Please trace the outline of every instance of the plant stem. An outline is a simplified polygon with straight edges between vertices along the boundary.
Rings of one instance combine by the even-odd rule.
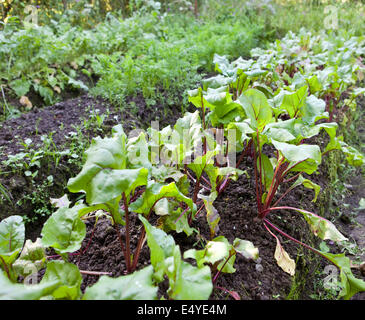
[[[191,174],[187,171],[186,172],[186,173],[191,180],[195,183],[196,183],[196,181]],[[209,191],[211,191],[211,188],[208,187],[201,183],[201,186],[205,189]],[[201,178],[205,181],[209,183],[209,181],[207,181],[202,175]]]
[[[254,147],[253,151],[254,155],[254,171],[255,175],[256,189],[256,198],[258,210],[259,214],[261,211],[261,201],[262,195],[259,194],[259,190],[258,186],[259,180],[258,182],[257,165],[256,149]]]
[[[218,195],[224,191],[228,186],[230,182],[230,178],[229,180],[228,177],[224,180],[224,181],[218,184],[217,183],[217,187]],[[241,163],[245,155],[246,156],[248,152],[249,151],[252,144],[252,140],[250,140],[250,141],[246,146],[246,147],[242,153],[241,154],[238,163],[236,164],[236,168],[238,168],[240,163]],[[225,185],[222,185],[223,184]]]
[[[211,186],[210,180],[209,182],[202,174],[201,178],[207,183],[210,188]]]
[[[95,223],[93,228],[92,233],[90,237],[89,241],[86,247],[82,252],[82,254],[85,254],[87,251],[92,241],[96,227],[96,223]]]
[[[81,274],[89,275],[93,275],[97,276],[104,275],[112,276],[112,273],[110,272],[101,272],[93,271],[79,270]]]
[[[260,169],[259,167],[260,174],[259,178],[260,182],[259,181],[260,195],[260,203],[261,201],[263,192],[262,191],[262,155],[260,146],[260,142],[258,129],[258,127],[256,132],[257,134],[257,140],[259,156],[259,163]]]
[[[290,186],[292,187],[289,187],[281,197],[274,203],[273,207],[276,207],[283,198],[291,191],[296,187]],[[291,181],[296,179],[302,172],[299,173],[293,177],[282,182],[287,183]]]
[[[270,196],[267,197],[267,200],[265,205],[265,209],[269,207],[279,187],[283,180],[284,176],[283,171],[287,170],[288,164],[289,163],[285,163],[279,170],[275,179],[274,186]]]
[[[264,225],[266,223],[282,235],[286,237],[296,243],[301,245],[310,250],[320,255],[326,259],[328,260],[328,258],[321,253],[321,252],[306,244],[292,237],[281,230],[266,219],[264,219]],[[266,226],[265,226],[266,228],[268,227]],[[274,237],[276,237],[275,234]],[[273,235],[271,232],[270,233]]]
[[[226,260],[222,266],[220,270],[218,270],[212,281],[213,283],[213,284],[217,281],[218,277],[223,269],[224,269],[225,266],[228,262],[232,256],[236,254],[234,250],[233,252],[231,252],[229,256]]]
[[[294,165],[288,168],[283,172],[282,177],[283,177],[291,170],[298,165],[307,160],[308,159],[303,160],[298,162]]]
[[[127,270],[128,274],[131,270],[131,264],[130,257],[131,259],[130,252],[130,225],[129,216],[128,203],[124,191],[122,197],[124,198],[123,199],[125,215],[126,229],[125,241],[126,245],[125,244],[126,250],[126,255],[125,259],[126,259]]]
[[[275,185],[277,180],[277,176],[283,160],[283,158],[280,158],[278,163],[275,169],[275,171],[273,177],[268,194],[265,202],[264,209],[265,209],[269,206],[269,202],[273,191],[276,192],[276,190],[274,190],[274,185]],[[261,212],[260,213],[261,215]]]
[[[3,88],[3,85],[0,85],[1,89],[4,102],[4,105],[8,112],[9,114],[10,112],[5,96]],[[6,118],[5,108],[4,111],[4,117]]]
[[[300,174],[302,174],[302,172],[299,172],[299,173],[292,177],[288,179],[283,181],[283,183],[287,183],[292,181],[299,177]]]
[[[145,234],[146,232],[144,226],[143,229],[139,238],[135,252],[133,256],[132,266],[131,267],[131,271],[134,271],[136,268],[140,254],[144,242]],[[146,218],[147,222],[148,221],[150,216],[157,201],[162,200],[160,199],[156,201],[155,202],[152,206]]]
[[[0,259],[3,265],[4,269],[7,274],[8,278],[11,279],[10,271],[9,271],[8,267],[2,257],[0,255]]]
[[[241,300],[239,295],[234,291],[231,291],[225,288],[218,286],[214,286],[214,287],[223,291],[229,294],[236,300]]]
[[[292,187],[289,187],[281,197],[274,203],[273,207],[276,207],[285,196],[296,187],[290,186]]]
[[[205,206],[204,203],[197,211],[195,215],[196,218],[197,216],[200,212]]]
[[[204,105],[203,94],[201,98],[202,110],[202,121],[204,131],[206,129],[205,114],[205,109]],[[203,137],[203,148],[204,156],[207,152],[207,146],[206,137]]]
[[[189,208],[188,206],[181,214],[175,222],[175,225],[187,211]]]

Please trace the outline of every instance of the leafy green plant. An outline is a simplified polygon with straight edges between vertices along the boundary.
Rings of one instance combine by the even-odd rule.
[[[69,181],[68,187],[71,192],[84,192],[86,196],[86,202],[91,206],[84,210],[84,214],[96,210],[102,209],[110,213],[114,223],[124,225],[126,229],[125,244],[120,243],[125,257],[128,272],[135,270],[143,241],[144,237],[144,230],[141,235],[132,261],[130,245],[130,210],[144,215],[149,218],[157,202],[166,198],[173,198],[187,204],[193,210],[193,204],[191,200],[181,193],[175,183],[165,184],[160,184],[151,179],[152,167],[148,163],[148,156],[146,159],[147,144],[143,135],[138,139],[129,141],[121,126],[113,127],[113,136],[109,138],[100,138],[94,139],[90,147],[86,152],[87,159],[85,164],[78,176]],[[123,201],[123,208],[119,207],[119,201]],[[135,191],[139,187],[143,187],[142,191]],[[137,150],[140,156],[135,158]],[[120,237],[119,229],[115,227]]]
[[[12,265],[16,259],[18,255],[22,249],[23,244],[25,235],[25,228],[21,217],[17,216],[10,216],[0,222],[0,255],[1,267],[6,273],[9,279],[14,280],[15,278],[15,274]]]
[[[77,205],[71,209],[66,206],[61,207],[47,222],[42,231],[42,238],[33,243],[29,241],[24,244],[24,225],[20,216],[13,216],[1,222],[1,234],[3,247],[1,255],[2,268],[8,276],[7,278],[1,271],[0,276],[2,284],[0,295],[1,299],[85,299],[89,300],[96,299],[126,300],[133,299],[157,299],[158,284],[166,276],[170,284],[167,292],[169,299],[207,299],[212,292],[212,285],[210,269],[206,266],[195,267],[182,260],[180,250],[173,238],[160,229],[151,226],[142,215],[138,216],[145,227],[147,237],[147,241],[151,251],[151,265],[127,275],[116,278],[102,276],[96,284],[89,287],[83,295],[80,288],[82,281],[81,272],[76,265],[67,262],[67,254],[79,248],[85,236],[85,226],[80,217],[86,205]],[[27,284],[19,284],[15,282],[18,276],[34,276],[39,269],[45,267],[46,271],[40,283],[26,288]],[[46,248],[52,248],[65,259],[52,261],[50,256],[45,256]],[[8,248],[11,242],[12,247]],[[192,286],[195,290],[191,291]]]
[[[62,299],[158,299],[158,285],[167,279],[168,288],[163,299],[208,299],[214,287],[221,289],[237,298],[237,293],[217,286],[217,280],[222,273],[233,273],[236,256],[241,253],[246,259],[258,259],[258,250],[252,242],[236,238],[232,244],[222,235],[217,235],[220,216],[213,203],[222,194],[230,181],[238,179],[244,172],[238,169],[245,156],[251,158],[255,181],[257,212],[259,220],[276,241],[274,256],[279,266],[290,275],[294,275],[296,265],[281,243],[277,233],[318,254],[340,269],[341,287],[340,297],[347,299],[364,288],[364,281],[355,278],[351,271],[350,260],[343,254],[330,254],[322,247],[318,250],[292,237],[271,222],[268,216],[284,211],[299,213],[309,225],[314,234],[323,240],[331,240],[340,244],[346,239],[329,220],[300,207],[281,205],[292,190],[300,186],[313,190],[315,203],[321,187],[309,179],[311,175],[318,171],[324,156],[333,150],[341,150],[349,164],[359,166],[364,164],[363,155],[345,142],[342,136],[337,136],[337,120],[343,96],[350,95],[350,100],[344,103],[354,110],[353,101],[364,91],[355,87],[356,73],[364,70],[355,60],[363,53],[364,38],[344,34],[341,39],[351,48],[344,52],[343,45],[332,36],[310,37],[302,31],[299,35],[289,34],[284,39],[271,45],[268,50],[253,49],[251,59],[239,58],[231,63],[226,56],[215,55],[213,61],[218,75],[205,79],[199,89],[188,91],[188,100],[199,110],[188,112],[173,125],[160,130],[153,125],[147,131],[127,136],[120,125],[113,128],[111,137],[95,137],[85,152],[85,162],[77,176],[70,179],[67,186],[70,192],[83,194],[73,206],[67,198],[52,200],[59,207],[43,226],[40,241],[23,245],[24,233],[19,216],[1,223],[2,251],[2,268],[10,282],[1,274],[5,294],[11,297],[24,297]],[[85,219],[93,212],[97,223],[100,215],[108,217],[114,227],[124,258],[126,275],[116,278],[102,276],[94,286],[87,288],[83,295],[80,289],[83,271],[67,261],[69,256],[83,253],[80,249],[86,235]],[[195,232],[194,221],[204,208],[211,238],[199,249],[191,249],[182,253],[169,231],[183,232],[189,237]],[[101,73],[109,69],[131,84],[131,91],[139,87],[132,76],[136,71],[132,56],[123,57],[123,73],[117,66],[121,50],[111,57],[100,53],[93,61],[93,67]],[[40,284],[22,296],[16,275],[28,276],[29,268],[37,271],[45,266],[46,272]],[[145,78],[142,72],[143,94],[151,98],[154,87],[169,73],[155,78],[152,72]],[[150,250],[150,265],[139,270],[138,262],[145,242]],[[144,40],[150,44],[151,51],[158,50],[154,36],[143,34]],[[326,132],[328,143],[324,146],[316,144],[312,140]],[[45,256],[46,249],[53,249],[57,255]],[[132,228],[132,218],[140,224],[140,229]],[[158,227],[151,225],[153,214],[157,217]],[[134,248],[131,239],[136,232],[138,240]],[[183,259],[194,259],[195,266]],[[98,124],[104,120],[94,115]],[[118,21],[114,24],[124,28]],[[167,89],[171,83],[164,82]]]
[[[323,41],[290,33],[283,41],[279,41],[269,50],[256,49],[251,52],[256,59],[245,60],[240,58],[231,63],[224,57],[215,55],[216,70],[222,74],[205,80],[201,88],[189,92],[189,99],[196,107],[201,108],[203,117],[213,125],[224,129],[227,140],[230,130],[236,130],[236,148],[244,156],[248,154],[252,155],[256,186],[256,199],[259,217],[268,231],[275,237],[277,243],[275,258],[282,269],[292,275],[295,271],[295,262],[289,256],[280,243],[279,239],[272,231],[276,232],[328,259],[338,267],[346,269],[345,257],[340,257],[343,264],[334,262],[321,252],[295,239],[278,228],[269,221],[267,216],[274,211],[287,210],[301,213],[309,224],[314,234],[321,238],[340,242],[346,239],[331,222],[309,211],[293,207],[279,205],[293,189],[301,185],[314,191],[316,200],[321,188],[306,177],[317,171],[324,155],[333,150],[341,150],[351,165],[360,166],[364,164],[364,157],[360,152],[346,144],[341,136],[336,137],[337,123],[331,122],[334,117],[334,105],[338,106],[341,95],[353,91],[353,98],[364,91],[352,88],[358,66],[351,67],[355,60],[349,58],[361,54],[363,38],[352,37],[347,41],[353,45],[354,51],[349,51],[346,59],[342,59],[343,55],[340,44],[336,43],[333,50],[323,53],[324,46],[334,40],[329,37]],[[348,288],[341,291],[340,295],[346,298],[363,289],[363,282],[342,277],[342,286]],[[305,143],[323,130],[329,135],[329,142],[323,153],[318,145]],[[342,62],[334,68],[332,61],[338,63],[341,56]],[[265,150],[274,150],[272,158]],[[331,61],[325,66],[325,56]],[[306,58],[306,65],[299,65]],[[277,197],[280,189],[281,195]]]
[[[240,254],[248,260],[256,260],[259,256],[258,248],[254,247],[253,243],[249,241],[236,238],[232,244],[223,236],[219,236],[208,242],[203,250],[190,249],[184,253],[184,258],[190,258],[195,259],[198,267],[206,264],[210,265],[211,269],[215,274],[212,280],[214,287],[229,293],[234,299],[239,299],[239,295],[236,292],[217,286],[216,283],[221,273],[234,273],[236,270],[234,265],[237,254]]]

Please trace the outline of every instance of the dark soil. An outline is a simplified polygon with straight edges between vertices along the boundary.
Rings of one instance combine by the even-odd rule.
[[[61,197],[67,191],[65,187],[69,178],[75,175],[80,169],[83,150],[80,150],[80,159],[76,160],[66,156],[61,157],[57,166],[52,156],[42,156],[39,160],[41,164],[36,177],[28,177],[23,173],[28,169],[24,167],[15,169],[4,163],[10,155],[15,155],[21,152],[34,154],[45,149],[41,136],[50,136],[52,141],[51,151],[59,152],[69,148],[72,143],[72,135],[81,130],[80,141],[75,142],[78,144],[83,143],[85,150],[92,138],[98,135],[102,136],[109,135],[113,126],[121,122],[126,133],[139,128],[145,129],[150,122],[157,116],[160,120],[160,125],[163,126],[174,122],[180,115],[181,106],[172,107],[167,113],[162,106],[158,106],[153,110],[147,108],[145,101],[141,95],[128,98],[124,107],[116,107],[102,99],[92,97],[86,94],[79,97],[58,103],[53,106],[40,109],[36,108],[27,113],[22,114],[19,118],[11,119],[0,124],[0,186],[6,189],[7,199],[0,194],[0,218],[2,219],[11,214],[25,215],[32,218],[37,208],[45,206],[45,202],[49,202],[50,197],[55,198]],[[48,188],[49,194],[44,194],[41,186],[46,180],[48,176],[53,176],[53,183],[52,188]],[[38,196],[36,201],[24,200],[25,193],[30,195],[37,190]],[[97,125],[96,115],[106,116],[101,125]],[[23,144],[27,139],[31,139],[32,143],[26,150]],[[31,160],[27,157],[24,162],[29,164]],[[43,222],[45,218],[40,217]],[[18,165],[24,163],[20,161]]]
[[[236,182],[231,182],[226,190],[215,202],[215,206],[219,213],[221,218],[217,235],[224,235],[232,243],[235,238],[250,240],[259,250],[261,260],[254,262],[237,255],[235,264],[236,272],[232,274],[221,274],[216,284],[217,285],[211,297],[212,300],[233,299],[233,297],[218,287],[237,292],[242,300],[262,300],[285,299],[291,294],[290,298],[303,299],[313,299],[309,296],[315,293],[314,282],[318,280],[318,272],[327,264],[312,253],[278,235],[282,245],[289,254],[296,262],[297,266],[295,278],[284,272],[277,264],[274,256],[276,241],[265,229],[263,225],[257,218],[253,173],[250,165],[252,159],[248,158],[246,162],[242,163],[241,169],[247,169],[250,179],[244,175]],[[77,264],[81,270],[107,272],[114,276],[124,275],[125,269],[124,259],[116,233],[109,220],[105,218],[99,221],[95,229],[93,237],[91,237],[94,226],[94,221],[87,221],[88,232],[81,250],[84,254],[71,257],[71,261]],[[320,241],[314,237],[309,229],[308,225],[300,214],[287,211],[272,213],[269,217],[270,221],[287,233],[299,240],[316,247]],[[180,247],[182,252],[191,248],[202,239],[209,240],[210,235],[205,218],[204,211],[202,211],[193,225],[200,233],[199,238],[196,234],[188,238],[183,234],[174,234],[175,241]],[[283,205],[299,206],[311,210],[315,210],[315,206],[311,201],[313,197],[313,192],[302,189],[289,195]],[[145,246],[139,261],[139,269],[149,263],[149,248]],[[93,284],[98,280],[98,276],[84,275],[83,290],[88,286]],[[137,232],[140,225],[133,220],[136,225],[133,242],[137,242]],[[124,231],[122,227],[121,232],[124,238]],[[202,249],[198,245],[196,249]]]
[[[46,149],[42,141],[42,135],[50,136],[53,143],[48,149],[51,153],[64,150],[70,145],[70,132],[76,132],[76,126],[81,128],[83,133],[82,140],[89,141],[93,136],[98,134],[94,127],[87,128],[82,125],[89,119],[92,112],[98,109],[100,114],[109,114],[103,124],[104,128],[110,127],[118,121],[112,117],[117,116],[117,110],[110,111],[108,106],[104,101],[84,95],[78,98],[55,104],[51,107],[40,109],[36,108],[18,118],[9,120],[0,125],[0,161],[8,160],[8,156],[23,152],[33,154]],[[0,217],[4,218],[10,214],[18,214],[32,217],[35,210],[40,207],[45,205],[45,201],[49,201],[49,197],[61,197],[65,192],[65,186],[68,179],[74,175],[77,168],[76,161],[70,162],[67,156],[61,157],[58,166],[52,156],[44,154],[39,160],[41,164],[37,175],[33,178],[25,175],[25,166],[18,169],[2,163],[0,167],[1,171],[0,182],[9,195],[11,201],[1,201]],[[42,186],[49,175],[53,176],[53,184],[43,200],[41,193],[45,190]],[[36,201],[24,200],[24,195],[29,195],[40,190]],[[27,150],[22,144],[27,139],[31,139],[32,143]],[[30,163],[31,159],[27,158],[22,163]]]
[[[231,243],[236,238],[250,240],[259,250],[261,260],[254,262],[237,255],[235,266],[236,272],[232,274],[221,274],[217,282],[217,286],[237,293],[241,300],[313,299],[313,294],[318,296],[323,289],[318,289],[316,283],[325,277],[321,272],[327,263],[309,251],[278,235],[282,245],[297,265],[296,276],[292,277],[283,271],[277,264],[274,258],[276,241],[267,231],[257,217],[254,178],[251,158],[247,157],[240,168],[247,171],[248,176],[242,175],[237,182],[231,181],[224,193],[220,195],[214,204],[221,218],[217,235],[224,235]],[[59,103],[51,107],[39,110],[35,109],[19,118],[10,120],[2,124],[0,130],[0,144],[3,152],[0,156],[0,160],[6,160],[8,154],[14,154],[23,150],[20,141],[31,138],[35,146],[41,143],[41,135],[54,131],[53,140],[56,146],[67,146],[66,134],[76,129],[72,125],[81,126],[90,115],[90,111],[98,109],[100,114],[107,114],[101,129],[83,127],[83,134],[89,140],[97,134],[104,135],[109,134],[112,126],[121,122],[126,132],[139,127],[159,117],[161,126],[174,123],[177,118],[181,116],[179,107],[173,108],[166,115],[163,107],[152,110],[147,108],[142,97],[129,98],[124,109],[113,107],[105,101],[86,95]],[[107,218],[101,218],[94,229],[94,220],[86,220],[87,234],[82,247],[82,254],[70,256],[70,260],[78,265],[81,270],[107,272],[114,276],[125,275],[125,264],[116,232]],[[270,221],[285,232],[304,243],[317,247],[320,241],[312,235],[306,222],[300,214],[287,211],[272,213],[269,217]],[[31,192],[34,185],[24,176],[12,173],[0,175],[0,183],[8,189],[15,203],[26,193]],[[69,178],[76,175],[80,168],[70,166],[66,158],[61,160],[60,165],[51,172],[58,183],[51,194],[54,197],[61,197],[66,191],[65,186]],[[318,207],[312,201],[314,193],[299,186],[281,204],[304,208],[317,213]],[[20,213],[30,215],[34,206],[22,207],[6,204],[1,206],[0,217]],[[201,239],[194,235],[187,239],[184,234],[174,234],[175,242],[179,244],[182,252],[199,243]],[[193,226],[200,231],[201,238],[209,240],[209,233],[203,210]],[[27,226],[27,237],[34,240],[39,234],[45,218]],[[233,299],[233,297],[221,289],[216,288],[211,296],[212,300]],[[356,237],[356,230],[348,224],[341,223],[338,228],[348,237]],[[145,245],[139,260],[139,268],[149,263],[149,248]],[[141,225],[134,216],[132,223],[134,233],[132,239],[132,248],[134,248]],[[82,286],[83,290],[97,281],[99,276],[83,275],[84,281]],[[315,177],[315,182],[321,185],[323,191],[327,186],[327,177],[325,173]],[[354,205],[364,194],[364,188],[354,190]],[[128,109],[128,104],[131,100],[139,107],[137,111]],[[40,172],[40,179],[44,178],[50,172]],[[359,222],[363,224],[363,215],[359,214]],[[359,240],[364,234],[361,230],[357,235]],[[359,293],[354,299],[365,299]],[[354,180],[354,184],[362,185]],[[122,227],[121,232],[123,237],[124,231]]]

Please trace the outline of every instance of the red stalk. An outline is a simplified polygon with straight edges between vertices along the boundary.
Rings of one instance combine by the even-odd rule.
[[[278,163],[275,170],[272,181],[270,187],[264,207],[266,209],[268,207],[270,198],[271,198],[273,191],[277,192],[276,191],[274,185],[275,185],[277,180],[277,176],[283,160],[283,158],[281,158]]]
[[[260,190],[260,202],[261,204],[262,194],[263,194],[262,189],[262,155],[260,146],[260,142],[258,128],[257,129],[257,141],[259,154],[259,158],[260,174],[260,182],[259,186]]]
[[[131,271],[134,271],[136,269],[140,254],[142,247],[143,242],[146,232],[144,227],[139,238],[137,246],[135,250],[135,254],[133,255],[133,259],[131,269]],[[155,205],[160,199],[156,201],[155,202],[152,206],[146,218],[147,222],[148,221],[151,214]]]
[[[131,259],[130,252],[130,228],[129,213],[127,200],[124,191],[123,193],[123,199],[125,215],[126,229],[125,241],[126,243],[126,252],[125,250],[126,256],[125,256],[127,268],[128,274],[131,270],[131,264],[130,257]]]
[[[235,251],[234,252],[229,254],[229,256],[226,260],[222,266],[220,270],[218,270],[212,281],[213,283],[213,284],[217,281],[218,277],[223,269],[224,269],[225,266],[228,262],[232,256],[236,254]]]
[[[254,153],[254,169],[256,185],[256,197],[258,209],[259,212],[261,212],[261,202],[262,196],[263,195],[259,194],[258,182],[259,183],[258,179],[257,168],[257,161],[256,152],[255,148],[253,149]]]
[[[296,243],[320,255],[326,259],[327,260],[329,259],[321,253],[321,252],[306,244],[292,237],[281,230],[266,219],[264,219],[264,225],[265,227],[270,233],[272,235],[276,238],[277,238],[268,228],[266,225],[266,223],[282,235],[286,237]]]

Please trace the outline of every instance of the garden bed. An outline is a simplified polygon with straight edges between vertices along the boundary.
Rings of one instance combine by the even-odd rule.
[[[236,182],[232,180],[226,190],[214,203],[221,217],[218,234],[224,235],[231,243],[236,237],[252,241],[259,250],[261,260],[255,262],[238,256],[235,264],[236,272],[232,274],[222,274],[217,282],[217,286],[235,293],[243,300],[304,299],[311,299],[326,294],[320,282],[326,276],[321,273],[326,264],[322,259],[292,242],[280,239],[287,252],[296,260],[297,268],[295,277],[290,276],[277,266],[274,256],[276,243],[257,218],[255,195],[254,173],[251,164],[253,160],[249,157],[241,164],[240,169],[247,171],[247,176]],[[130,112],[114,109],[104,101],[86,95],[59,103],[51,107],[30,112],[17,119],[4,122],[0,131],[0,136],[3,147],[2,161],[8,153],[15,154],[21,151],[23,146],[15,142],[31,138],[34,144],[41,143],[40,136],[54,131],[53,141],[56,146],[63,146],[67,144],[66,135],[76,129],[73,125],[79,125],[90,116],[92,110],[98,110],[99,115],[106,115],[99,133],[103,135],[108,133],[113,125],[121,121],[126,132],[137,126],[138,121]],[[71,256],[70,260],[79,266],[80,270],[106,272],[113,276],[123,275],[125,270],[125,262],[115,231],[108,219],[102,218],[93,232],[94,220],[86,220],[87,234],[82,246],[82,255]],[[312,234],[303,217],[288,211],[275,216],[271,221],[287,233],[305,243],[318,247],[319,241]],[[188,238],[183,233],[174,235],[175,241],[181,248],[182,252],[193,247],[200,250],[201,237],[209,240],[209,231],[203,209],[193,226],[201,235],[194,234]],[[326,204],[320,201],[316,204],[312,204],[313,192],[299,188],[292,192],[285,205],[297,204],[316,213],[322,209],[326,213]],[[59,186],[50,193],[54,197],[60,197],[65,191],[66,180],[76,174],[77,168],[73,171],[67,167],[67,156],[57,168],[51,168],[47,174],[52,173],[54,177],[54,185]],[[26,177],[8,174],[0,182],[11,192],[13,199],[20,199],[26,192],[30,192],[32,187]],[[359,199],[364,197],[363,180],[360,175],[352,177],[350,183],[353,187],[347,211],[344,216],[358,206]],[[340,231],[346,236],[361,242],[364,227],[360,228],[344,218],[335,222]],[[36,239],[42,227],[44,218],[26,226],[27,238]],[[2,206],[2,216],[21,212],[31,216],[32,207],[21,207]],[[315,177],[315,182],[325,190],[329,183],[326,171]],[[210,299],[232,299],[232,296],[222,289],[215,289]],[[97,281],[99,277],[94,275],[83,275],[83,290]],[[140,258],[139,267],[149,264],[149,249],[145,245]],[[84,135],[89,139],[98,132],[93,128],[84,128]],[[360,211],[357,220],[364,225],[364,211]],[[139,107],[139,116],[143,115],[143,105],[138,105],[138,98],[133,98]],[[164,125],[176,122],[172,117],[164,121]],[[359,293],[352,299],[364,299],[364,294]],[[142,225],[134,216],[131,223]],[[47,173],[40,172],[40,180]],[[146,116],[150,119],[155,115],[150,113]],[[136,244],[137,239],[132,239],[132,246]],[[175,116],[180,116],[176,111]],[[333,250],[338,250],[334,245]]]

